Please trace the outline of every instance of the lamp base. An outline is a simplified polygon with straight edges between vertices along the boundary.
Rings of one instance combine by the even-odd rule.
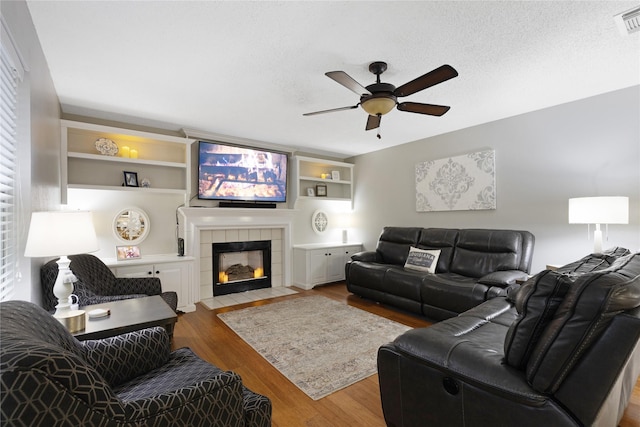
[[[70,262],[71,262],[67,256],[61,256],[57,262],[58,266],[58,274],[53,288],[53,292],[58,301],[54,315],[54,317],[63,317],[72,309],[68,299],[73,292],[73,282],[75,281],[75,277],[69,268]]]
[[[602,232],[600,228],[600,224],[596,224],[596,228],[594,232],[594,253],[598,253],[596,254],[602,253]]]
[[[56,312],[53,317],[59,321],[62,325],[66,327],[69,332],[73,333],[85,329],[86,323],[86,316],[84,310],[68,310],[60,313]]]

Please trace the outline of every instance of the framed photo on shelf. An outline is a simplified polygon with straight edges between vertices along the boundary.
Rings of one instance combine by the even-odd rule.
[[[315,192],[314,188],[310,187],[308,188],[307,189],[307,196],[310,197],[315,197]]]
[[[327,185],[322,184],[318,184],[317,186],[316,184],[316,195],[319,197],[327,197]]]
[[[335,170],[331,172],[331,176],[332,180],[340,180],[340,171]]]
[[[124,185],[128,187],[139,187],[137,173],[135,172],[123,171],[124,175]]]
[[[141,258],[140,250],[138,246],[116,246],[117,260],[126,260],[137,259]]]

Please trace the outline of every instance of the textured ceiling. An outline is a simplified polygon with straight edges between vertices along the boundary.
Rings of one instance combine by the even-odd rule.
[[[636,1],[541,1],[423,1],[419,2],[301,1],[273,2],[207,1],[27,1],[64,112],[178,130],[186,128],[345,157],[360,154],[603,93],[640,84],[640,33],[625,37],[618,32],[612,16],[638,5]],[[376,139],[376,131],[364,131],[367,116],[362,108],[303,118],[305,112],[355,105],[359,96],[323,75],[326,71],[343,70],[366,87],[376,79],[368,70],[369,62],[383,60],[390,65],[381,80],[399,86],[445,63],[456,68],[460,76],[401,100],[449,105],[452,109],[441,118],[393,110],[382,118],[382,140]]]

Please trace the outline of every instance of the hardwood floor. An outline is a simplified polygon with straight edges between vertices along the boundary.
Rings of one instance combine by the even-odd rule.
[[[317,287],[309,291],[299,290],[298,294],[213,310],[209,310],[198,303],[196,312],[181,314],[174,331],[173,348],[190,347],[201,357],[223,369],[236,371],[241,376],[245,385],[254,391],[268,396],[272,401],[273,407],[272,426],[277,427],[306,426],[312,427],[329,426],[356,426],[385,427],[380,401],[378,377],[375,375],[314,402],[242,340],[217,317],[218,313],[310,295],[322,295],[412,327],[427,326],[431,323],[423,318],[398,311],[352,295],[347,291],[344,282]],[[636,385],[629,405],[619,427],[640,426],[640,380]]]

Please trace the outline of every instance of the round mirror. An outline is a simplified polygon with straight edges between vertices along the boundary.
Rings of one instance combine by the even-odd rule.
[[[119,212],[115,217],[113,225],[114,234],[119,241],[129,244],[133,243],[138,244],[142,242],[148,235],[150,228],[150,223],[148,215],[142,210],[138,208],[128,208]]]

